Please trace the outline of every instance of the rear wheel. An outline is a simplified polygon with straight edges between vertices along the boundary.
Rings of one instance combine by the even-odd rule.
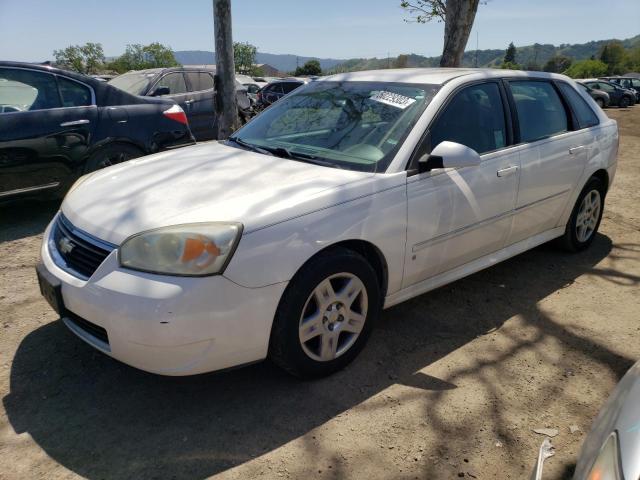
[[[118,164],[131,159],[145,155],[142,151],[132,145],[122,144],[110,144],[99,149],[90,156],[86,164],[85,173],[89,173],[99,169]]]
[[[619,106],[621,108],[625,108],[629,107],[630,103],[630,99],[628,97],[624,96],[620,99]]]
[[[596,177],[592,177],[579,195],[566,228],[565,233],[562,239],[563,244],[567,250],[575,252],[584,250],[593,242],[600,224],[603,212],[606,189],[602,181]]]
[[[343,368],[355,358],[364,346],[381,309],[381,295],[379,283],[375,272],[368,262],[359,254],[347,249],[339,248],[321,254],[314,258],[297,273],[285,292],[278,308],[272,331],[269,355],[274,362],[290,373],[303,378],[311,378],[325,376]]]
[[[604,108],[605,107],[605,103],[603,99],[602,98],[598,98],[595,100],[596,102],[600,108]]]

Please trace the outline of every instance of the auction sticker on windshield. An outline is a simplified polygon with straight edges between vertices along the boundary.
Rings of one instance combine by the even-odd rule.
[[[392,106],[397,108],[404,109],[415,103],[415,99],[399,94],[386,91],[377,91],[372,94],[370,98],[372,100]]]

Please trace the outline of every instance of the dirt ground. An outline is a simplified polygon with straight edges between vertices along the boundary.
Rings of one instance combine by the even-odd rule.
[[[547,245],[386,311],[367,348],[351,367],[329,378],[313,382],[298,382],[267,362],[234,371],[187,378],[165,378],[136,371],[97,352],[69,333],[38,293],[34,271],[43,229],[58,205],[31,203],[0,208],[0,479],[87,477],[92,479],[153,478],[328,478],[371,479],[528,478],[543,438],[531,430],[540,427],[558,428],[560,434],[553,439],[557,454],[547,462],[545,479],[569,478],[581,444],[594,416],[620,377],[640,355],[640,105],[626,110],[610,109],[607,114],[619,121],[622,136],[618,172],[597,239],[589,251],[571,256]],[[569,433],[573,424],[581,431]]]

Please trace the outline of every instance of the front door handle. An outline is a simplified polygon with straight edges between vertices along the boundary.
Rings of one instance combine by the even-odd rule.
[[[518,171],[518,166],[510,166],[503,169],[498,170],[497,172],[497,176],[500,177],[506,177],[510,176],[514,174]]]
[[[91,122],[87,119],[83,119],[79,120],[71,121],[61,123],[60,126],[61,127],[77,126],[80,125],[88,124]]]
[[[587,147],[584,146],[575,146],[577,147],[570,148],[569,151],[570,154],[576,154],[582,151]]]

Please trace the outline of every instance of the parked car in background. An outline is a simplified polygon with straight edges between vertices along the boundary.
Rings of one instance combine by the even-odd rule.
[[[194,142],[184,111],[171,100],[138,97],[109,86],[106,82],[86,76],[49,67],[15,62],[0,62],[0,200],[22,196],[60,195],[80,176],[86,173],[133,158]]]
[[[607,93],[610,98],[610,106],[616,106],[624,108],[634,105],[636,101],[635,92],[623,88],[618,85],[605,80],[593,79],[579,80],[579,81],[592,89],[601,90]]]
[[[265,108],[276,102],[289,93],[304,85],[306,81],[298,79],[282,79],[270,83],[261,89],[257,94],[257,103],[259,108]]]
[[[605,108],[609,106],[610,102],[610,98],[607,92],[600,90],[594,89],[580,82],[577,82],[580,88],[584,89],[594,100],[601,108]]]
[[[247,88],[247,94],[254,104],[257,102],[257,96],[258,92],[267,84],[260,84],[256,82],[251,82],[253,83],[246,83],[242,84]]]
[[[557,238],[568,251],[586,250],[594,241],[617,165],[618,127],[571,79],[557,74],[489,69],[401,69],[337,74],[300,87],[253,119],[225,142],[210,142],[99,172],[81,180],[69,194],[44,234],[38,271],[42,292],[72,332],[95,348],[137,368],[165,375],[189,375],[255,362],[268,356],[289,372],[304,377],[324,376],[344,367],[362,350],[383,308],[387,308]],[[96,251],[86,263],[81,255]]]
[[[630,77],[605,77],[605,79],[620,86],[629,90],[633,90],[636,95],[636,103],[640,101],[640,78]]]
[[[171,99],[181,106],[187,116],[191,130],[197,141],[216,139],[217,133],[217,117],[215,113],[215,106],[214,71],[203,68],[175,67],[171,68],[161,68],[127,72],[114,78],[107,83],[111,85],[134,95],[167,98]],[[238,106],[238,115],[244,124],[252,116],[251,105],[246,88],[236,81],[236,95]]]

